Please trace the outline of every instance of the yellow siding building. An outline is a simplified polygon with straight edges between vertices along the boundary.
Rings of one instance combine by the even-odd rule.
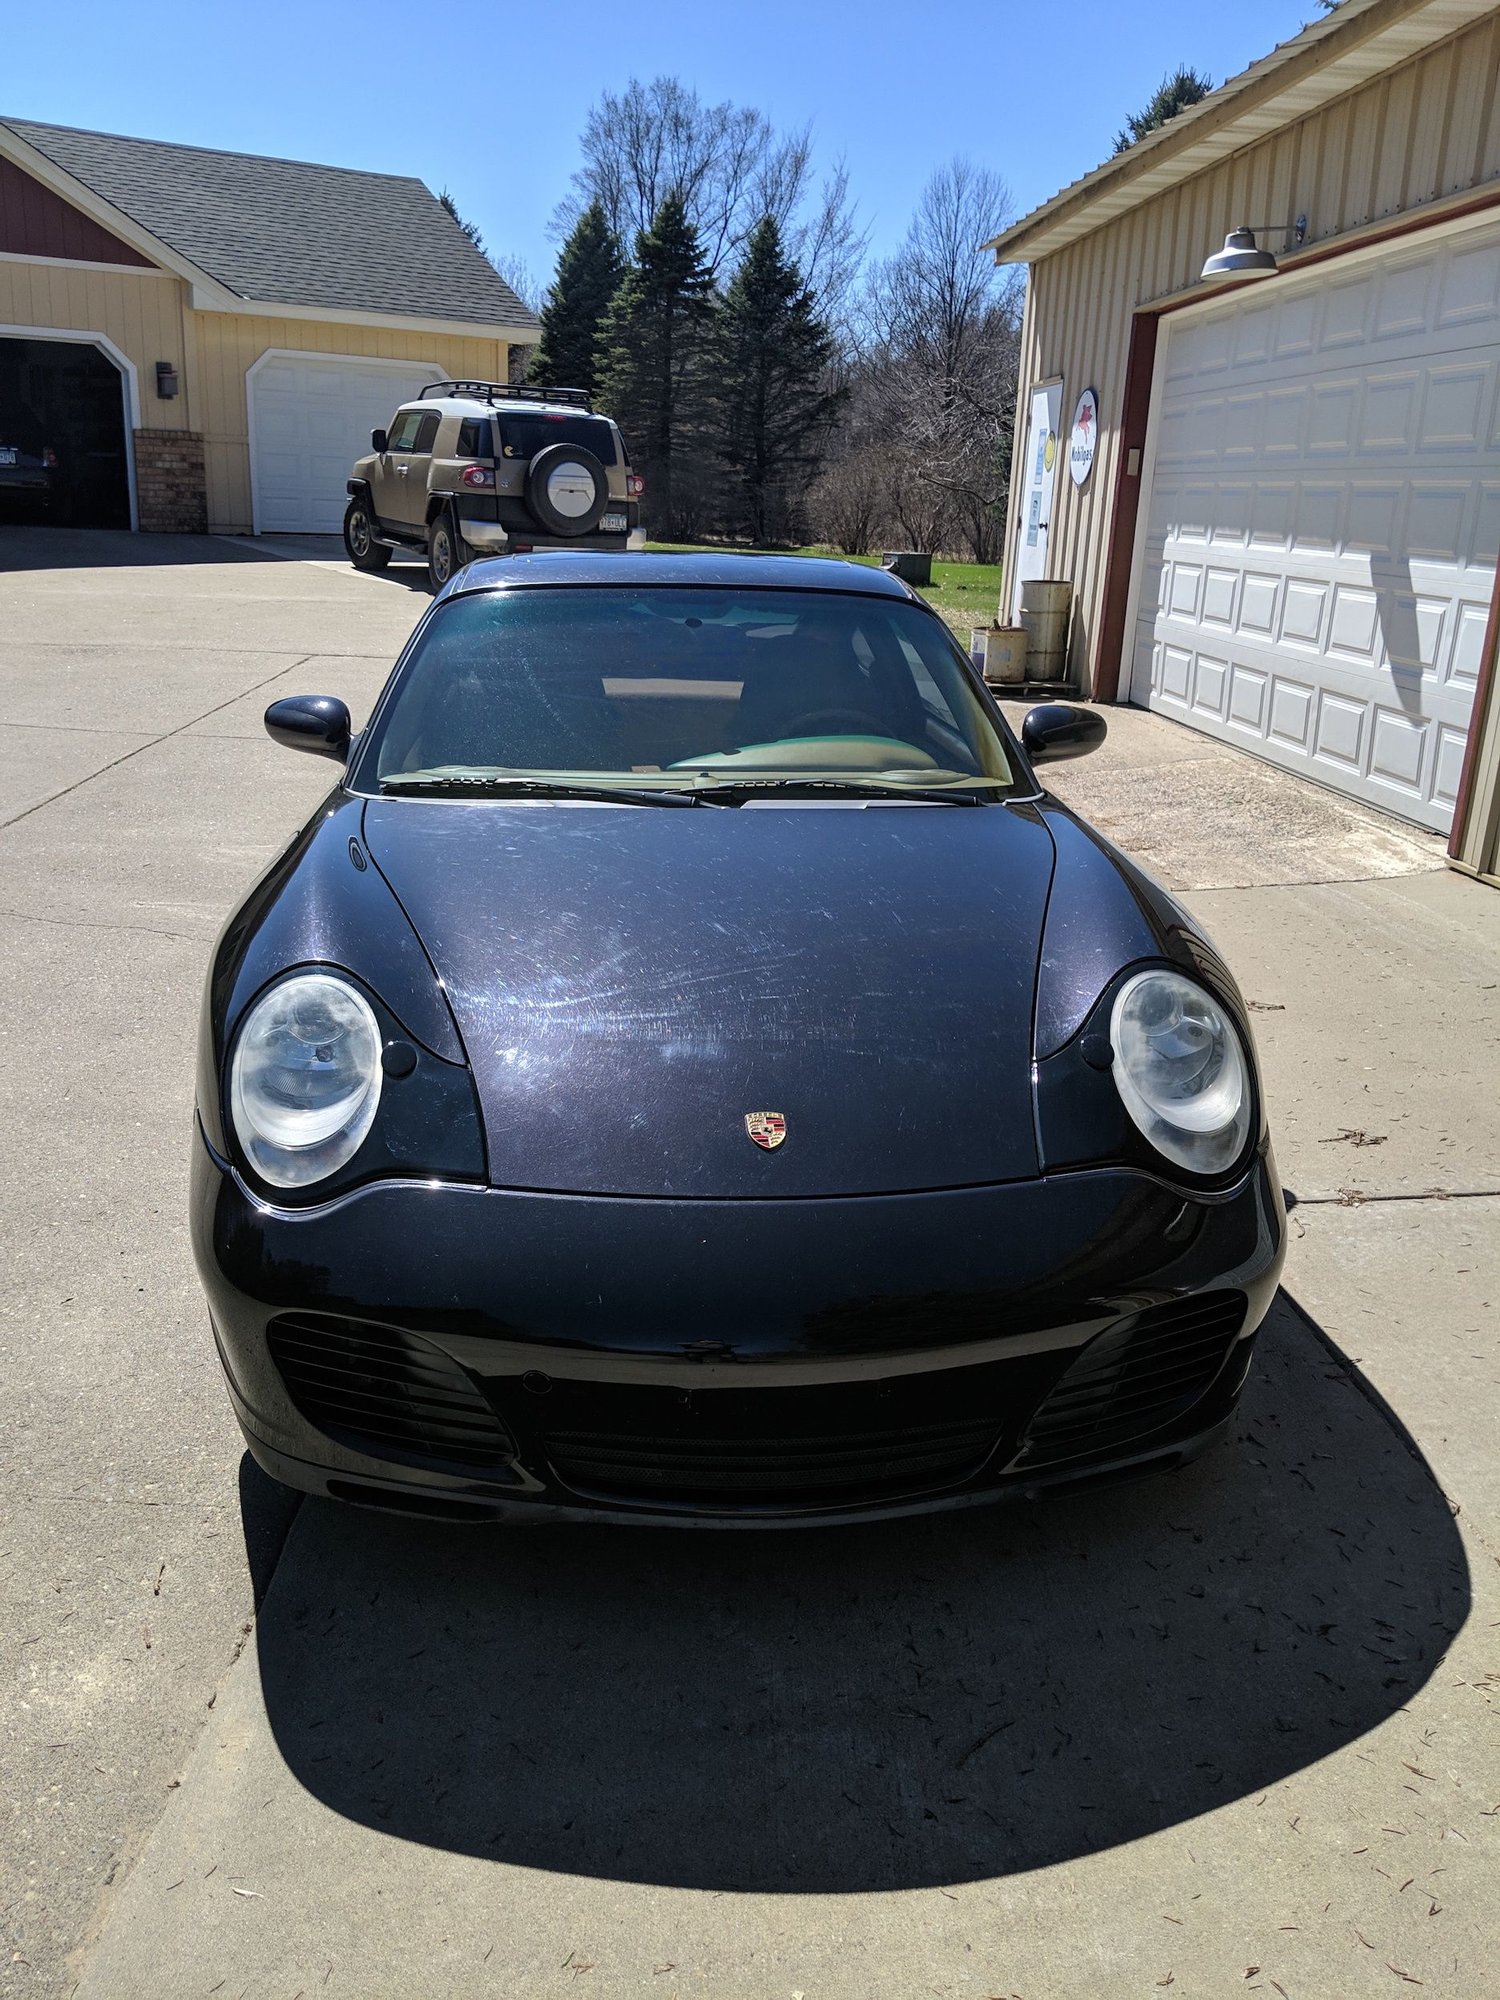
[[[0,123],[0,450],[51,457],[47,517],[76,524],[241,533],[338,529],[348,467],[399,402],[433,379],[507,380],[513,348],[536,343],[537,321],[420,181],[15,122]]]

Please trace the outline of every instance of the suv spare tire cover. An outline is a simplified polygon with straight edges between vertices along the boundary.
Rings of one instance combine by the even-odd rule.
[[[550,532],[566,537],[593,533],[609,501],[607,478],[601,461],[587,449],[563,443],[546,446],[530,462],[526,477],[526,499],[529,510]]]

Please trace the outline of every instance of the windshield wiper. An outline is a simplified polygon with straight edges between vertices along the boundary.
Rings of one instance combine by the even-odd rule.
[[[381,795],[413,795],[504,798],[509,797],[544,797],[579,799],[653,806],[695,806],[704,802],[692,791],[598,785],[568,781],[494,775],[433,774],[404,777],[397,775],[380,781]]]
[[[705,786],[701,795],[707,803],[726,804],[742,802],[745,796],[758,793],[802,794],[823,792],[845,797],[970,806],[991,803],[984,793],[1003,787],[1004,780],[981,781],[979,787],[961,790],[910,786],[856,779],[779,777],[763,779],[741,778],[720,779],[706,775],[699,781]]]

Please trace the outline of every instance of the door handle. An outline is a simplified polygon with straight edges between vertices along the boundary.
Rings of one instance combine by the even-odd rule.
[[[397,468],[398,475],[404,479],[408,476],[409,470],[409,466],[403,465]]]

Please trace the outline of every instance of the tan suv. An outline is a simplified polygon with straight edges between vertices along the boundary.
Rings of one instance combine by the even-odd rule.
[[[343,536],[353,566],[378,571],[401,549],[425,554],[434,592],[473,557],[545,548],[624,549],[637,522],[644,482],[631,472],[624,440],[614,420],[594,412],[584,391],[449,380],[431,385],[397,411],[388,428],[372,431],[372,453],[354,464]]]

